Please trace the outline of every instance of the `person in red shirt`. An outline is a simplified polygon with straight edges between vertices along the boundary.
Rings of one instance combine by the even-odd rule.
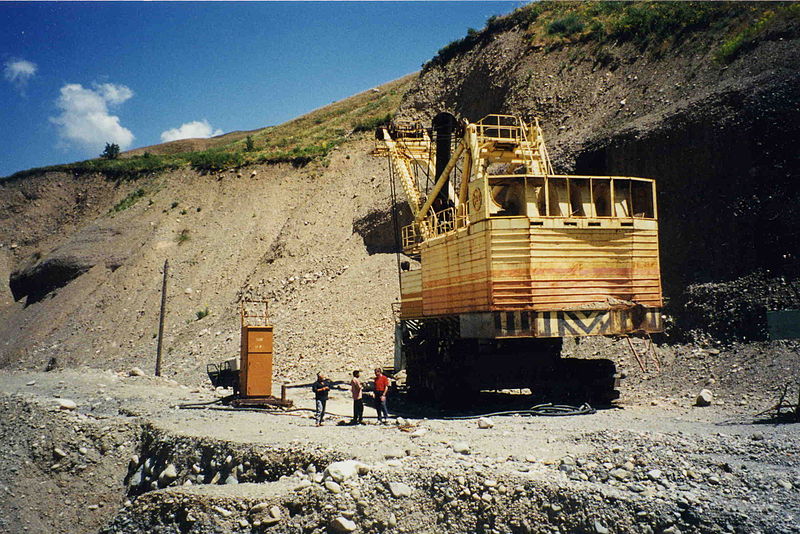
[[[386,401],[389,385],[389,380],[382,372],[381,368],[375,368],[374,395],[378,421],[379,424],[388,423],[388,413]]]

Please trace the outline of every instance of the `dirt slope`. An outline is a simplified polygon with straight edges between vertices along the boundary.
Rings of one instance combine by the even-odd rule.
[[[0,273],[6,281],[0,294],[0,366],[39,369],[87,365],[122,370],[134,365],[153,370],[163,261],[170,261],[164,364],[165,372],[191,382],[204,382],[206,364],[237,356],[239,344],[238,303],[243,295],[269,299],[276,330],[276,378],[291,381],[312,377],[318,370],[333,371],[391,363],[393,332],[390,304],[398,295],[393,233],[387,219],[390,189],[386,161],[372,157],[371,124],[386,120],[412,79],[408,76],[319,109],[290,122],[254,132],[255,150],[242,152],[244,131],[213,139],[213,145],[243,161],[266,161],[237,167],[181,164],[170,172],[139,173],[128,179],[77,172],[88,165],[78,165],[70,172],[22,173],[0,182]],[[278,163],[269,154],[287,152],[289,163]],[[151,160],[132,158],[134,164]]]
[[[153,367],[162,263],[169,258],[170,266],[165,372],[202,381],[206,362],[236,356],[238,345],[238,300],[242,292],[271,298],[273,318],[277,327],[278,376],[294,379],[311,376],[319,366],[347,368],[358,362],[383,362],[391,357],[392,330],[389,304],[397,292],[394,255],[367,253],[362,236],[353,232],[354,223],[374,211],[387,208],[388,196],[385,161],[370,157],[371,140],[356,140],[332,154],[327,167],[315,163],[299,170],[289,165],[249,167],[238,171],[201,175],[187,169],[131,183],[110,184],[98,176],[86,181],[93,185],[80,193],[91,197],[84,211],[71,205],[25,200],[21,188],[35,188],[43,196],[69,177],[48,176],[11,184],[5,214],[29,207],[22,217],[10,216],[2,238],[6,273],[26,261],[44,261],[66,250],[95,266],[33,304],[29,296],[2,309],[2,359],[5,364],[41,369],[54,357],[59,367],[86,363],[106,368]],[[145,192],[134,205],[120,212],[106,211],[137,188]],[[195,313],[209,308],[210,315],[198,321]],[[109,268],[108,258],[122,257]]]

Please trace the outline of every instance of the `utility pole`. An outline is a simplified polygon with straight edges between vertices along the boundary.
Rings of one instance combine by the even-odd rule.
[[[161,300],[159,324],[155,370],[155,376],[161,376],[161,364],[162,344],[164,325],[166,302],[168,267],[168,260],[165,260],[163,270],[163,276]]]

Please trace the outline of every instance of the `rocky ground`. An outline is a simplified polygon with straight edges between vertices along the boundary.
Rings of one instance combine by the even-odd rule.
[[[557,417],[491,416],[487,419],[449,420],[456,413],[433,411],[395,397],[392,425],[339,426],[351,410],[345,389],[333,391],[327,424],[317,428],[310,418],[311,399],[307,386],[288,389],[298,411],[280,414],[229,410],[220,405],[196,406],[223,395],[207,386],[195,387],[125,369],[104,371],[87,369],[34,373],[7,373],[0,376],[4,457],[0,467],[0,528],[10,532],[335,532],[800,532],[800,476],[798,424],[777,424],[761,413],[776,403],[778,386],[800,372],[796,343],[778,342],[718,349],[690,346],[658,348],[660,371],[645,357],[648,370],[643,374],[635,358],[612,344],[567,345],[566,352],[616,354],[618,364],[628,376],[618,406],[589,415]],[[510,391],[477,398],[471,412],[525,406],[526,396]],[[720,365],[732,366],[739,380],[712,380]],[[707,387],[714,394],[710,407],[695,407],[697,393]]]

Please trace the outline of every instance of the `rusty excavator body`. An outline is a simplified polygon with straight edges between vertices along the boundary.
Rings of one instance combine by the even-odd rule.
[[[414,220],[398,232],[403,252],[411,259],[400,263],[401,298],[397,309],[395,368],[406,370],[408,386],[413,393],[440,398],[457,398],[463,393],[489,389],[528,388],[544,398],[607,402],[618,396],[615,364],[607,359],[561,358],[563,337],[648,335],[663,330],[655,180],[635,177],[558,175],[553,172],[540,124],[510,115],[489,115],[473,124],[446,113],[439,113],[429,129],[420,123],[398,122],[377,130],[376,155],[388,156],[393,187],[399,182]]]

